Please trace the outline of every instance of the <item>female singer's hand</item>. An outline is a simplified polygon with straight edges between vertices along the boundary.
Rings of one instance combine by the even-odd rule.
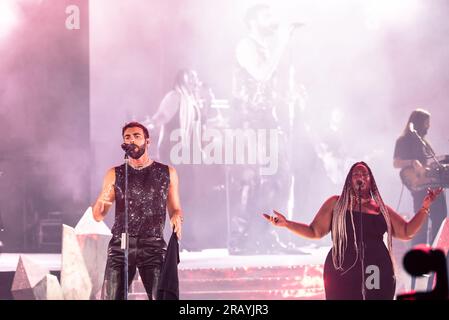
[[[267,214],[263,213],[264,218],[271,222],[272,224],[276,226],[283,227],[287,226],[287,220],[285,216],[275,210],[273,210],[275,216],[271,216]]]
[[[436,199],[443,190],[444,189],[440,187],[438,188],[432,189],[428,188],[426,197],[424,199],[422,205],[422,207],[429,209],[434,200]]]

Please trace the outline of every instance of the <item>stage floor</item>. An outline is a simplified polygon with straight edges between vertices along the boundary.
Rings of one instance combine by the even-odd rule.
[[[305,254],[249,255],[230,255],[227,249],[208,249],[196,252],[180,251],[179,276],[180,299],[185,300],[246,299],[250,300],[279,299],[324,299],[323,267],[325,259],[331,247],[327,246],[312,246],[299,248]],[[53,272],[58,272],[61,268],[61,254],[15,253],[1,253],[0,258],[0,272],[15,272],[20,255],[24,255],[29,259]],[[130,299],[146,299],[146,293],[137,272],[136,278],[130,290]],[[397,292],[409,291],[410,277],[405,274],[401,267],[397,269]]]
[[[184,251],[180,252],[180,259],[179,270],[190,269],[195,269],[255,267],[285,267],[303,265],[318,265],[323,264],[330,247],[317,247],[312,246],[299,248],[307,254],[250,255],[230,255],[227,249],[210,249],[194,252]],[[61,268],[61,254],[27,253],[0,253],[0,272],[15,271],[20,255],[24,255],[39,264],[45,267],[51,271],[59,271]]]
[[[322,279],[323,264],[330,247],[310,247],[300,247],[302,254],[252,255],[230,255],[227,249],[208,249],[196,252],[180,251],[180,262],[178,266],[180,299],[185,300],[216,300],[227,299],[236,300],[295,299],[324,299],[324,291]],[[2,253],[0,257],[0,272],[12,274],[16,270],[20,255],[22,255],[53,272],[58,272],[61,268],[61,254],[13,253]],[[138,273],[130,289],[129,299],[141,300],[148,298]]]

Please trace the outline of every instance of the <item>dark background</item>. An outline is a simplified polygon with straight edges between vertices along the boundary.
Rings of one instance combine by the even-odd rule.
[[[4,172],[0,179],[0,204],[5,230],[1,236],[4,246],[3,250],[9,252],[58,251],[61,222],[71,225],[77,221],[89,202],[90,175],[89,162],[90,141],[89,126],[89,30],[87,0],[47,1],[17,1],[13,8],[18,22],[0,42],[0,120],[0,171]],[[81,24],[80,30],[68,30],[65,23],[68,15],[64,11],[68,5],[76,5],[80,8]],[[41,228],[45,229],[42,235],[46,239],[38,237]]]

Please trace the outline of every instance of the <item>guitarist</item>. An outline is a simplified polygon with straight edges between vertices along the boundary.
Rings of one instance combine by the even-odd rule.
[[[430,113],[422,109],[416,109],[410,115],[406,126],[403,133],[396,141],[394,153],[394,168],[405,170],[412,168],[420,176],[425,177],[428,161],[434,154],[432,147],[425,137],[430,127]],[[426,243],[432,245],[438,231],[443,221],[447,215],[447,206],[445,197],[441,196],[432,204],[430,213],[431,227],[428,232],[428,220],[426,220],[418,233],[412,240],[412,246],[421,243]],[[418,210],[421,206],[423,200],[427,193],[426,188],[411,190],[414,203],[414,211]]]

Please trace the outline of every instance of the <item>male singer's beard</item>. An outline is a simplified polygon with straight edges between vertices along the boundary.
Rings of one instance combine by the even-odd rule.
[[[133,150],[130,152],[129,153],[130,157],[136,160],[140,158],[145,152],[145,143],[141,146],[136,146],[138,147],[138,151]]]

